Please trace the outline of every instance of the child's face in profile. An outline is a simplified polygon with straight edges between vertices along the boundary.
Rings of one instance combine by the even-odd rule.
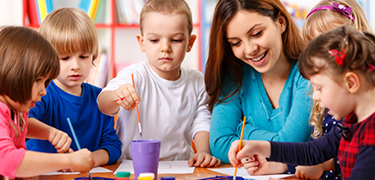
[[[313,100],[319,103],[322,108],[329,108],[328,113],[336,119],[340,120],[350,113],[354,110],[351,103],[349,93],[345,86],[336,81],[326,72],[328,70],[322,70],[324,71],[317,74],[311,76],[309,81],[313,87]]]
[[[46,93],[46,89],[45,84],[48,79],[47,77],[42,77],[42,76],[37,78],[33,85],[31,93],[31,99],[24,104],[20,104],[19,102],[16,102],[11,99],[7,96],[3,96],[2,101],[4,98],[6,102],[2,102],[5,103],[9,108],[10,109],[14,109],[18,111],[19,112],[28,112],[31,108],[35,107],[35,103],[40,101],[42,96],[44,96]]]
[[[181,14],[166,14],[151,12],[145,16],[143,23],[143,35],[136,35],[142,51],[146,53],[148,61],[152,69],[163,78],[171,80],[176,80],[176,76],[179,76],[180,67],[185,57],[186,53],[190,51],[195,40],[195,35],[190,36],[188,30],[188,22],[186,16]]]
[[[66,91],[72,90],[76,88],[81,88],[81,84],[82,84],[89,74],[91,67],[93,58],[93,54],[87,53],[78,52],[76,53],[64,56],[59,55],[60,63],[60,72],[57,78],[58,82],[54,82],[62,89]]]

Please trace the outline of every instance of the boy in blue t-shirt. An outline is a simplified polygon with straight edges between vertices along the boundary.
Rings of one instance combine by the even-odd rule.
[[[121,154],[121,142],[117,136],[114,127],[114,122],[113,118],[102,113],[97,107],[96,98],[102,89],[83,82],[88,77],[93,61],[98,57],[98,40],[95,25],[89,17],[84,11],[74,8],[61,8],[53,11],[47,16],[41,25],[39,32],[56,47],[60,60],[60,72],[57,78],[53,80],[47,88],[47,95],[43,96],[41,101],[37,103],[35,107],[30,110],[29,118],[38,120],[65,132],[72,138],[73,137],[67,119],[69,118],[75,130],[79,143],[82,148],[86,148],[93,152],[94,161],[96,166],[114,163],[118,160]],[[56,153],[56,148],[48,141],[44,140],[30,139],[26,144],[28,150]],[[78,150],[77,144],[74,140],[71,145],[72,150]],[[28,126],[32,127],[33,123]]]

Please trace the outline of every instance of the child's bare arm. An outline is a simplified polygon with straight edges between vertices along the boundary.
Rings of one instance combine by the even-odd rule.
[[[140,97],[136,92],[134,88],[131,84],[127,84],[120,86],[117,90],[111,91],[105,91],[100,94],[98,98],[98,104],[99,108],[103,113],[108,115],[112,115],[116,114],[120,106],[128,110],[133,110],[135,107],[135,103],[139,103],[140,101]]]
[[[103,149],[99,149],[99,150],[92,152],[92,156],[94,160],[95,163],[94,166],[98,166],[107,164],[109,160],[109,155],[107,150]]]
[[[34,138],[44,140],[49,140],[51,143],[56,149],[58,153],[63,153],[69,151],[69,152],[73,152],[73,150],[69,148],[72,141],[68,134],[62,131],[48,125],[34,118],[29,118],[28,121],[29,122],[28,127],[28,131],[26,137],[30,138]]]
[[[16,177],[27,177],[34,176],[54,171],[62,169],[70,169],[74,171],[84,172],[88,172],[94,165],[94,161],[92,157],[92,153],[86,149],[84,149],[68,154],[63,154],[43,153],[30,151],[26,151],[25,155],[21,162],[16,171]]]
[[[211,154],[209,146],[209,132],[203,131],[199,131],[201,132],[196,133],[194,137],[195,147],[196,145],[197,153],[191,158],[190,158],[188,162],[189,166],[212,167],[214,166],[216,167],[220,165],[221,163],[221,161],[213,156]]]

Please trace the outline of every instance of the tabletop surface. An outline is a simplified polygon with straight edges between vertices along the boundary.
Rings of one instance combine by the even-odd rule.
[[[171,176],[175,177],[176,180],[188,180],[199,179],[217,176],[226,176],[226,174],[222,174],[205,168],[196,167],[193,174],[158,174],[158,179],[165,176]],[[71,174],[67,175],[42,175],[38,177],[32,178],[29,179],[50,180],[74,180],[74,178],[83,177],[88,177],[88,174]],[[95,173],[91,175],[94,177],[113,178],[113,179],[117,177],[113,174],[121,163],[122,162],[118,162],[116,163],[111,165],[101,166],[114,172],[109,173]],[[230,164],[222,164],[219,168],[223,168],[232,167]],[[294,177],[287,177],[289,178],[284,178],[282,179],[295,180],[299,178]],[[130,177],[131,180],[135,178],[133,173]]]

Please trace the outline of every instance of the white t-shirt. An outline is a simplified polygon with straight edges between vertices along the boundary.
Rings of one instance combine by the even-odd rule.
[[[137,94],[141,97],[141,101],[138,106],[142,131],[142,138],[140,136],[138,127],[137,114],[136,110],[129,111],[121,107],[118,113],[118,119],[116,127],[117,134],[122,142],[122,154],[120,160],[125,159],[132,159],[131,154],[130,141],[142,139],[154,139],[161,141],[160,160],[188,160],[193,154],[190,144],[190,139],[192,139],[197,132],[204,131],[209,132],[211,115],[206,105],[208,98],[205,88],[203,74],[196,70],[192,70],[181,68],[181,75],[179,79],[175,81],[170,81],[162,78],[152,70],[147,61],[142,61],[125,68],[118,73],[116,78],[112,79],[102,91],[115,90],[125,84],[132,84],[131,74],[134,74],[135,87]]]

